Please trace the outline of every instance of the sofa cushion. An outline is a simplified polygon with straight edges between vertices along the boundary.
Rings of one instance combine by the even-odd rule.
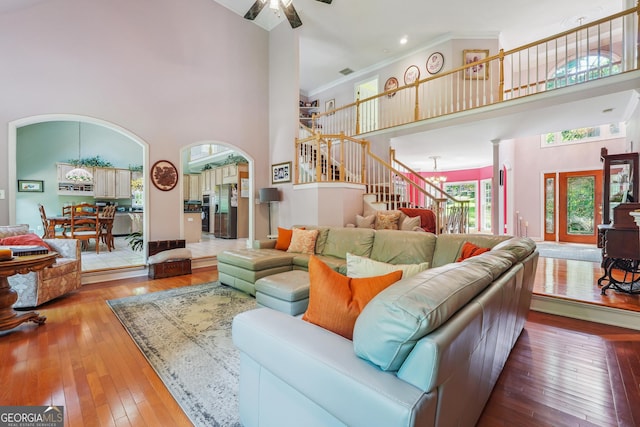
[[[416,217],[412,217],[406,216],[402,222],[399,227],[400,230],[411,231],[415,231],[414,229],[418,229],[417,231],[421,231],[422,229],[420,226],[421,222],[421,218],[417,216]]]
[[[0,238],[25,234],[29,233],[29,224],[20,224],[18,225],[10,225],[0,226]]]
[[[493,281],[493,274],[482,263],[462,262],[424,271],[389,287],[376,296],[365,308],[357,319],[353,336],[355,353],[360,357],[388,371],[398,370],[417,341],[444,323],[455,313]]]
[[[276,242],[275,249],[285,251],[289,248],[292,237],[293,230],[284,228],[278,227],[278,233]]]
[[[375,260],[387,263],[396,264],[416,264],[424,262],[431,263],[436,245],[437,238],[434,234],[428,233],[419,233],[408,231],[377,230],[370,257]]]
[[[294,229],[292,235],[291,242],[286,252],[295,253],[310,254],[314,254],[316,241],[318,234],[318,230],[314,230]]]
[[[399,222],[401,213],[392,211],[386,212],[380,211],[376,213],[375,230],[399,230]]]
[[[466,241],[482,247],[488,247],[493,249],[497,244],[511,238],[512,236],[480,234],[440,234],[437,238],[434,254],[431,263],[431,267],[438,267],[446,264],[453,263],[459,258],[462,246]]]
[[[309,305],[302,319],[315,324],[347,338],[352,339],[354,325],[358,316],[370,300],[378,293],[402,278],[402,271],[397,271],[381,276],[365,278],[349,278],[336,272],[316,257],[312,255],[309,262]]]
[[[370,215],[366,216],[356,215],[356,227],[359,228],[374,228],[376,216],[374,215]]]
[[[514,255],[518,261],[524,260],[528,256],[535,251],[536,247],[535,243],[532,239],[524,237],[519,238],[513,238],[504,241],[494,246],[493,250],[504,250]]]
[[[420,217],[420,227],[425,231],[433,233],[436,233],[436,217],[433,211],[429,209],[421,208],[399,208],[399,210],[409,217]]]
[[[333,227],[329,229],[326,241],[322,255],[346,259],[347,252],[362,256],[369,256],[373,245],[376,231],[371,229],[366,229]]]
[[[51,250],[50,246],[39,236],[33,233],[26,233],[28,234],[23,234],[11,236],[0,238],[0,245],[11,246],[20,246],[31,245],[44,247]]]
[[[487,248],[481,247],[470,242],[465,242],[462,246],[459,257],[457,258],[456,262],[460,262],[464,260],[481,254],[487,252],[491,250],[491,248]]]
[[[410,277],[429,268],[429,263],[425,262],[418,264],[394,264],[386,263],[359,256],[353,254],[347,253],[346,264],[347,262],[347,277],[360,278],[376,276],[386,274],[395,271],[402,271],[402,278]]]
[[[216,256],[218,261],[224,263],[249,270],[257,271],[275,267],[286,266],[291,266],[293,255],[288,253],[273,249],[258,249],[246,248],[242,249],[227,250],[220,253]]]

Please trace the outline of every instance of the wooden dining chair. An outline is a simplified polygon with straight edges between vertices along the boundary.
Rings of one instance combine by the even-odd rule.
[[[112,234],[113,222],[115,217],[116,205],[111,205],[103,208],[99,213],[100,230],[101,234],[101,240],[106,246],[109,251],[112,251],[115,247],[114,239]]]
[[[99,210],[97,206],[85,203],[77,205],[74,205],[71,211],[71,222],[70,231],[67,235],[71,238],[81,240],[84,246],[87,247],[90,240],[94,239],[95,243],[96,253],[99,254],[100,248],[100,237]]]
[[[55,229],[52,226],[47,218],[44,206],[42,204],[38,204],[38,207],[42,223],[43,229],[43,233],[42,238],[53,238],[55,233]]]

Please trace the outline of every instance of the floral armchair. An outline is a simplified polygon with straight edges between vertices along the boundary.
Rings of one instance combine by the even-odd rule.
[[[8,278],[11,288],[17,292],[18,298],[13,307],[18,308],[37,306],[81,287],[81,252],[80,241],[75,239],[44,239],[43,241],[54,251],[60,255],[53,265],[42,270],[25,274],[18,274]],[[29,227],[26,223],[20,225],[0,226],[0,240],[10,236],[29,235]]]

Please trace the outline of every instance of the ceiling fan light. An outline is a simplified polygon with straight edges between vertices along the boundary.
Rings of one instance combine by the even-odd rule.
[[[269,5],[270,9],[274,10],[278,10],[279,8],[279,1],[277,0],[269,0]]]

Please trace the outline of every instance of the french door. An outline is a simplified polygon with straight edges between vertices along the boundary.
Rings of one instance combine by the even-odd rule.
[[[597,244],[597,225],[601,223],[601,216],[600,207],[602,203],[602,170],[591,170],[589,171],[567,172],[557,174],[558,189],[557,206],[558,217],[557,236],[558,241],[563,242]],[[545,179],[545,194],[547,191],[547,173]],[[551,200],[545,198],[545,205]],[[545,240],[547,240],[547,232],[545,228]],[[545,213],[547,214],[548,206],[545,206]]]

